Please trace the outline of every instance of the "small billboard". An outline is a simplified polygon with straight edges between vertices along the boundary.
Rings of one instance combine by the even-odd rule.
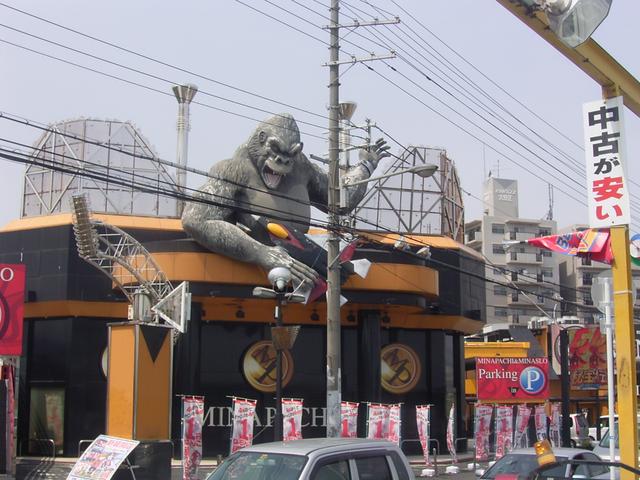
[[[544,402],[549,396],[548,358],[544,357],[526,358],[501,357],[495,358],[476,358],[476,380],[478,400],[489,401]]]

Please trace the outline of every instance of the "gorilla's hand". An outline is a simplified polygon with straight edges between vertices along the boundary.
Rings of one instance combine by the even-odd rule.
[[[268,271],[277,267],[284,267],[289,269],[296,285],[304,282],[311,287],[318,279],[318,275],[315,270],[301,262],[293,258],[281,247],[266,247],[264,252],[261,256],[260,261],[261,266]]]
[[[380,160],[391,155],[388,151],[390,147],[383,138],[379,138],[376,143],[365,150],[360,150],[359,157],[362,165],[364,165],[369,171],[369,175],[372,175]]]

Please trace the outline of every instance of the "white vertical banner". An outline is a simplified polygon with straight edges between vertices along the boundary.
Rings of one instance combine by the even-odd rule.
[[[389,417],[389,406],[380,404],[368,404],[368,421],[367,438],[374,439],[386,439],[388,435]]]
[[[401,412],[401,404],[394,404],[389,406],[389,424],[387,438],[390,441],[395,443],[399,445],[400,443]]]
[[[528,427],[531,414],[531,408],[523,404],[517,405],[517,411],[514,434],[513,447],[516,448],[525,448],[529,446],[528,431]]]
[[[289,441],[302,439],[301,424],[302,426],[303,400],[301,399],[282,399],[282,410],[283,432],[283,441]]]
[[[475,408],[474,437],[475,435],[475,461],[484,461],[488,460],[490,451],[490,444],[491,422],[493,411],[493,405],[479,404]]]
[[[233,416],[231,442],[231,453],[246,447],[251,446],[253,441],[254,419],[257,401],[249,399],[237,398],[232,399]]]
[[[549,436],[553,447],[557,448],[561,447],[561,439],[560,430],[561,426],[560,417],[561,404],[558,402],[552,402],[551,405],[551,418],[549,430]]]
[[[430,465],[429,449],[430,429],[430,405],[418,405],[416,408],[416,419],[419,438],[423,451],[424,459],[426,465]]]
[[[204,412],[204,397],[198,396],[184,396],[182,399],[182,406],[183,412],[182,425],[183,429],[182,434],[182,452],[183,480],[196,480],[198,477],[198,469],[202,455],[202,431]]]
[[[535,406],[534,419],[535,419],[536,435],[538,441],[543,440],[547,438],[547,418],[545,406],[546,405],[540,404]]]
[[[350,438],[357,438],[357,424],[359,403],[342,401],[341,404],[341,422],[342,426],[341,431],[341,437]]]
[[[452,458],[452,463],[457,463],[457,457],[455,445],[455,436],[454,432],[455,426],[455,403],[451,404],[447,426],[446,436],[447,446],[450,454]]]
[[[500,458],[512,450],[513,432],[513,407],[510,405],[500,405],[496,407],[496,426],[495,430],[496,440],[496,450],[495,457],[496,459]]]
[[[589,217],[589,225],[593,228],[600,228],[621,225],[628,225],[630,221],[630,189],[626,178],[625,153],[625,139],[623,125],[623,100],[621,96],[614,98],[590,102],[583,105],[583,111],[587,190]]]

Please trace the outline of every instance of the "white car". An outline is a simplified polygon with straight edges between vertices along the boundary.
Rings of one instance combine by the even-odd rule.
[[[414,480],[415,476],[405,456],[395,443],[378,440],[338,438],[317,438],[286,442],[274,442],[256,445],[242,449],[229,457],[213,472],[208,476],[206,480],[347,480],[351,479],[372,480]]]
[[[520,478],[526,478],[540,466],[534,448],[528,448],[514,450],[497,460],[495,464],[479,475],[480,480],[493,480],[499,476],[508,476]],[[575,465],[567,464],[556,466],[544,471],[544,478],[585,478],[606,479],[610,478],[609,468],[605,465]],[[586,460],[599,462],[603,460],[590,450],[571,448],[557,448],[553,450],[557,461],[568,460]]]

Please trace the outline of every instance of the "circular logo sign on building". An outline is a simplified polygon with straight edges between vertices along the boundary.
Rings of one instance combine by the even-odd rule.
[[[242,367],[244,376],[251,386],[257,390],[268,393],[275,392],[276,388],[276,351],[273,346],[271,341],[259,341],[250,346],[244,355]],[[291,354],[287,351],[283,351],[282,356],[282,387],[286,386],[292,378],[293,372],[293,360]]]
[[[402,394],[411,391],[416,385],[419,379],[421,372],[421,366],[419,357],[413,349],[404,344],[394,343],[384,347],[381,352],[381,386],[387,391],[394,394]]]

